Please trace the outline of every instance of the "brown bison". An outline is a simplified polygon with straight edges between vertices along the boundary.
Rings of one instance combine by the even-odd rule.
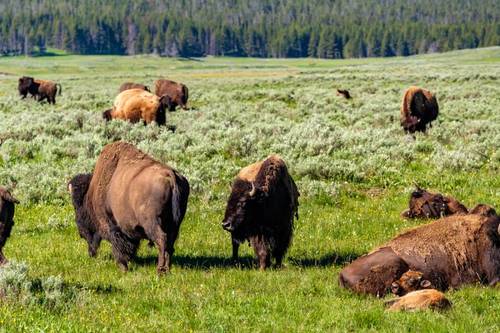
[[[184,109],[187,110],[188,92],[188,88],[184,84],[175,82],[170,80],[160,79],[155,82],[155,94],[160,97],[165,95],[170,97],[171,103],[169,111],[175,111],[176,107],[179,106]]]
[[[108,121],[114,119],[118,119],[127,120],[134,123],[138,122],[142,120],[145,124],[149,124],[155,120],[160,125],[164,125],[166,122],[166,110],[171,107],[171,99],[167,96],[159,97],[149,92],[142,89],[128,89],[120,93],[115,99],[114,104],[112,109],[106,110],[103,114],[103,118]]]
[[[9,191],[2,187],[0,187],[0,265],[6,264],[7,260],[4,255],[2,250],[7,240],[11,233],[12,228],[14,224],[13,217],[14,217],[15,205],[19,203],[19,201],[13,197]]]
[[[500,281],[500,218],[496,215],[492,215],[490,210],[487,215],[476,214],[460,215],[452,215],[413,229],[399,235],[380,248],[355,260],[341,271],[339,278],[340,285],[361,293],[366,293],[378,296],[383,296],[403,274],[409,270],[423,273],[419,281],[428,281],[432,287],[443,291],[449,288],[457,288],[464,284],[468,284],[476,282],[493,285]],[[404,290],[397,293],[404,294]]]
[[[409,204],[409,208],[401,213],[401,216],[407,218],[439,218],[445,216],[456,214],[467,214],[468,212],[467,208],[453,197],[443,196],[442,194],[429,192],[417,186],[417,188],[411,193]]]
[[[147,239],[158,247],[159,252],[157,268],[158,273],[169,272],[172,256],[174,252],[174,244],[179,232],[180,225],[185,215],[189,193],[189,184],[185,177],[172,168],[153,159],[130,144],[122,142],[116,142],[105,146],[98,159],[93,174],[81,174],[74,177],[68,184],[76,214],[76,221],[80,236],[87,241],[89,256],[95,256],[102,237],[111,243],[114,257],[122,270],[128,270],[128,263],[135,255],[141,239]]]
[[[145,85],[131,82],[126,82],[122,84],[119,89],[119,93],[123,92],[124,90],[133,89],[141,89],[150,92],[150,89],[146,86]]]
[[[45,99],[50,103],[55,104],[55,97],[58,91],[60,96],[62,92],[61,85],[52,81],[44,80],[36,80],[33,78],[24,76],[19,79],[18,85],[18,89],[22,99],[26,98],[28,93],[32,95],[32,97],[37,97],[37,100],[41,102]]]
[[[252,246],[258,259],[261,271],[270,266],[272,256],[276,261],[276,265],[280,266],[283,258],[291,242],[293,231],[293,224],[294,216],[298,219],[298,199],[299,195],[295,183],[289,174],[285,162],[276,155],[272,155],[265,160],[250,165],[242,169],[238,174],[232,185],[232,191],[229,198],[222,227],[231,233],[233,250],[233,259],[237,260],[239,244],[248,240]]]
[[[412,86],[405,91],[402,102],[400,117],[401,125],[406,132],[413,133],[417,131],[425,132],[427,125],[432,126],[431,122],[435,120],[438,117],[439,109],[437,101],[434,95],[427,90]]]
[[[451,302],[447,299],[443,293],[434,289],[426,289],[422,290],[414,291],[402,297],[396,298],[385,302],[385,306],[388,307],[387,311],[413,311],[429,309],[436,310],[443,310],[451,308]]]
[[[337,91],[336,95],[338,96],[342,96],[347,99],[351,99],[351,96],[348,90],[337,89]]]

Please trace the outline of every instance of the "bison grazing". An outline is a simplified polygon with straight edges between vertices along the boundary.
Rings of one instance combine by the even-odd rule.
[[[19,79],[18,88],[19,92],[23,99],[26,98],[28,93],[37,98],[37,100],[41,102],[45,99],[50,103],[55,104],[55,97],[58,91],[60,96],[62,92],[62,88],[60,84],[51,81],[45,80],[36,80],[33,78],[24,76]]]
[[[283,258],[291,242],[292,237],[294,216],[298,219],[298,200],[299,194],[292,178],[289,174],[285,163],[281,158],[275,155],[271,155],[266,160],[249,165],[241,170],[234,181],[232,187],[232,191],[229,198],[222,227],[231,233],[233,250],[233,259],[237,260],[239,244],[247,239],[252,246],[259,261],[260,269],[263,270],[271,265],[271,257],[276,259],[276,265],[280,266]]]
[[[413,229],[399,235],[380,248],[355,260],[341,271],[339,279],[341,285],[357,292],[366,293],[382,297],[390,288],[398,294],[406,293],[397,289],[401,284],[393,285],[409,270],[420,272],[421,276],[416,282],[421,282],[420,287],[425,288],[430,286],[443,291],[451,287],[457,288],[464,284],[468,284],[476,282],[493,285],[500,281],[500,217],[492,214],[492,210],[485,210],[483,205],[478,211],[486,214],[452,215]]]
[[[401,216],[407,218],[438,218],[449,215],[458,214],[467,214],[468,212],[467,208],[453,197],[443,196],[442,194],[429,192],[416,186],[417,187],[410,197],[409,208],[401,213]]]
[[[401,107],[400,119],[401,125],[406,132],[413,133],[417,131],[425,132],[428,123],[431,127],[431,122],[437,118],[439,110],[437,101],[434,95],[427,90],[412,86],[405,91]]]
[[[385,302],[385,306],[388,307],[387,311],[413,311],[429,309],[438,310],[442,310],[447,309],[451,307],[451,302],[446,298],[444,294],[434,289],[427,289],[423,290],[414,291],[402,297],[396,298]]]
[[[176,107],[179,106],[184,109],[187,110],[188,92],[188,88],[184,84],[175,82],[170,80],[160,79],[155,82],[155,94],[158,96],[169,96],[172,102],[170,106],[169,111],[175,111]]]
[[[9,191],[2,187],[0,187],[0,265],[4,265],[7,261],[2,251],[3,248],[7,240],[11,233],[12,228],[14,224],[13,217],[14,217],[15,205],[19,203],[19,201],[13,197]]]
[[[126,82],[122,84],[119,89],[119,93],[123,92],[124,90],[133,89],[139,89],[144,90],[150,92],[149,88],[146,86],[145,85],[131,82]]]
[[[336,95],[338,96],[342,96],[347,99],[351,99],[351,96],[348,90],[337,89],[337,91]]]
[[[156,121],[160,125],[164,125],[166,122],[166,109],[171,108],[171,99],[167,96],[159,97],[149,92],[142,89],[128,89],[120,93],[115,99],[113,108],[105,111],[103,114],[103,118],[108,121],[114,119],[128,120],[134,123],[142,120],[146,124]]]
[[[111,243],[113,254],[121,269],[127,270],[127,263],[135,255],[141,239],[147,239],[158,247],[159,253],[157,268],[158,273],[168,272],[171,264],[171,258],[174,252],[174,243],[178,235],[180,225],[185,215],[189,193],[188,180],[175,170],[153,159],[130,144],[122,142],[117,142],[105,146],[98,159],[93,174],[76,175],[70,182],[69,187],[76,215],[76,221],[80,236],[87,241],[90,256],[95,256],[102,237]]]

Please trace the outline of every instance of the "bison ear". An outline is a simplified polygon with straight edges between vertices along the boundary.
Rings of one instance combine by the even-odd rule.
[[[431,282],[428,280],[422,280],[420,283],[420,287],[424,288],[425,289],[430,288],[431,286]]]

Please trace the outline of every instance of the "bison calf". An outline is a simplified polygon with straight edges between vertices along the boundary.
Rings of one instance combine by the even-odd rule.
[[[431,126],[431,122],[438,118],[439,107],[435,96],[427,90],[417,87],[412,86],[405,91],[402,102],[400,116],[401,125],[406,132],[413,133],[417,131],[425,132],[427,125]]]
[[[401,213],[401,216],[407,218],[439,218],[445,216],[456,214],[467,214],[468,212],[466,207],[454,198],[437,193],[433,193],[420,188],[418,187],[411,193],[409,204],[409,208]]]
[[[14,217],[15,205],[19,203],[19,201],[13,197],[9,191],[2,187],[0,187],[0,265],[6,264],[7,260],[4,255],[2,250],[7,240],[11,233],[12,228],[14,224],[13,217]]]
[[[155,82],[155,94],[160,97],[164,96],[168,96],[170,98],[171,102],[170,106],[168,110],[171,111],[175,111],[176,107],[179,106],[183,109],[187,110],[188,92],[188,88],[184,84],[175,82],[170,80],[160,79]]]
[[[442,310],[447,309],[451,307],[451,302],[447,299],[443,293],[438,291],[434,289],[425,289],[411,292],[404,296],[394,299],[385,302],[386,307],[388,307],[387,311],[412,311],[429,309],[438,310]]]
[[[118,142],[105,146],[98,159],[93,174],[76,175],[70,182],[69,187],[76,215],[76,223],[81,237],[87,241],[90,256],[95,256],[102,237],[111,243],[113,255],[123,271],[128,269],[128,263],[135,255],[141,239],[146,239],[155,244],[159,252],[157,268],[158,273],[168,272],[171,264],[171,258],[174,252],[174,244],[178,236],[180,225],[185,215],[189,193],[189,182],[175,170],[153,159],[128,143]]]
[[[285,163],[281,158],[275,155],[271,155],[266,160],[249,165],[241,170],[234,181],[232,187],[232,191],[229,198],[222,227],[231,233],[233,250],[233,259],[237,260],[239,244],[247,239],[252,246],[258,259],[261,271],[270,266],[272,256],[276,261],[276,265],[280,266],[292,239],[294,214],[298,219],[298,199],[299,195],[295,183],[289,174]]]
[[[114,119],[118,119],[127,120],[133,123],[138,122],[142,120],[146,124],[156,121],[160,125],[164,125],[166,122],[166,110],[171,107],[171,99],[167,96],[159,97],[149,92],[142,89],[127,89],[120,93],[115,99],[114,104],[112,109],[106,110],[103,114],[103,118],[107,121]]]

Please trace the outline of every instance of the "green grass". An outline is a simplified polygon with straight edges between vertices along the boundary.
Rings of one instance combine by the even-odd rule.
[[[497,332],[500,328],[500,295],[498,287],[469,286],[446,293],[454,305],[449,312],[385,313],[382,300],[354,294],[338,287],[338,273],[347,262],[388,240],[402,230],[427,222],[423,220],[403,221],[398,215],[406,206],[413,182],[456,197],[469,207],[483,201],[500,209],[500,47],[405,58],[348,60],[207,58],[203,59],[169,59],[146,56],[129,57],[60,55],[54,57],[0,58],[0,185],[15,186],[14,194],[23,202],[16,209],[16,225],[4,251],[8,259],[27,262],[32,281],[60,275],[66,290],[76,290],[79,296],[54,309],[40,302],[30,305],[20,300],[0,301],[0,332],[35,331],[279,331],[370,331]],[[104,242],[97,258],[88,258],[85,242],[78,235],[65,184],[75,173],[91,171],[102,146],[120,139],[132,142],[158,159],[179,169],[189,180],[193,191],[174,254],[172,275],[160,278],[155,273],[156,250],[143,244],[128,273],[121,273],[113,261],[109,245]],[[241,167],[276,152],[285,158],[301,192],[299,212],[294,238],[283,269],[260,272],[253,265],[253,251],[247,246],[240,247],[241,265],[232,266],[230,237],[220,226],[229,192],[228,184]],[[190,89],[190,103],[197,111],[168,113],[167,123],[178,126],[175,134],[155,126],[133,125],[119,121],[104,125],[100,115],[112,102],[120,83],[131,80],[150,85],[162,75],[186,83]],[[441,115],[427,135],[406,136],[399,127],[399,103],[405,87],[419,84],[437,93]],[[64,91],[55,107],[30,100],[20,101],[16,91],[17,77],[28,74],[61,82]],[[354,98],[350,102],[335,96],[334,87],[348,88]]]

